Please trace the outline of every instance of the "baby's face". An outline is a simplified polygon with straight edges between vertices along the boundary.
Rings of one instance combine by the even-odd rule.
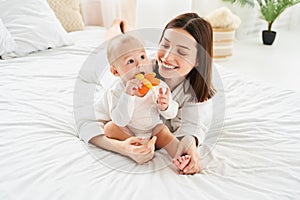
[[[118,74],[122,79],[125,84],[128,80],[129,80],[133,79],[136,74],[141,73],[147,74],[153,71],[153,68],[147,56],[144,48],[138,48],[123,55],[117,59],[114,63],[113,67],[117,70]]]

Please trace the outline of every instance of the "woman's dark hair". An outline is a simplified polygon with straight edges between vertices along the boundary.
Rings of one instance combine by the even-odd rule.
[[[195,94],[198,102],[203,102],[209,99],[214,95],[216,91],[212,84],[212,71],[213,31],[211,26],[209,22],[202,18],[196,13],[186,13],[178,16],[170,21],[165,27],[162,34],[160,41],[160,43],[164,34],[167,29],[176,28],[183,29],[193,36],[197,43],[197,65],[189,73],[186,78],[189,82],[191,92]]]

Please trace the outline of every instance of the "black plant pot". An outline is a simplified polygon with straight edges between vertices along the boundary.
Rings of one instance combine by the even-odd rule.
[[[268,45],[272,45],[274,41],[276,36],[276,32],[274,31],[269,31],[265,30],[262,32],[262,36],[263,44]]]

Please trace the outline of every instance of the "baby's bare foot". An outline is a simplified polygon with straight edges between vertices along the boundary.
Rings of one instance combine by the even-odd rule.
[[[175,159],[173,159],[173,162],[175,165],[179,170],[183,170],[188,164],[190,161],[191,157],[188,155],[183,155],[185,156],[181,156]]]

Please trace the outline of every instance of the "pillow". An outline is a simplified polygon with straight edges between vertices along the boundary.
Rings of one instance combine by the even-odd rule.
[[[56,17],[53,11],[48,4],[46,0],[0,0],[0,17],[7,29],[13,37],[16,43],[16,48],[14,52],[10,54],[1,56],[2,58],[23,56],[29,53],[37,51],[46,49],[59,47],[72,44],[72,41]]]
[[[14,40],[13,39],[11,35],[6,28],[3,23],[0,17],[0,56],[4,54],[9,53],[15,50],[15,45],[16,45]]]
[[[76,31],[83,30],[84,26],[84,24],[80,11],[80,0],[48,0],[48,2],[51,8],[52,8],[60,22],[66,31],[70,32],[72,31]]]

